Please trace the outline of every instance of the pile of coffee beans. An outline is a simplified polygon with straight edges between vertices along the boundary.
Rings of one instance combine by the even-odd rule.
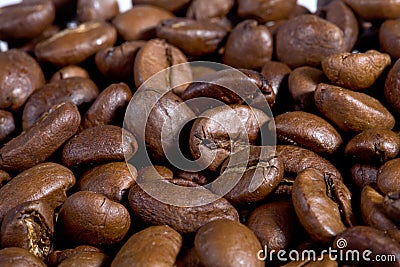
[[[400,0],[338,0],[318,1],[318,10],[313,13],[293,0],[133,0],[130,10],[120,12],[117,0],[23,0],[19,3],[0,8],[0,39],[7,43],[8,49],[0,53],[0,266],[163,266],[167,267],[252,266],[400,266],[400,32]]]

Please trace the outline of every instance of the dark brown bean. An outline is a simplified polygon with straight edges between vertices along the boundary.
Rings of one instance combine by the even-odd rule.
[[[158,165],[154,165],[152,166],[148,166],[141,168],[138,172],[137,177],[137,181],[141,181],[140,182],[151,179],[159,179],[159,177],[166,180],[172,180],[174,177],[174,173],[168,168],[164,166]]]
[[[2,187],[11,180],[12,177],[6,172],[2,170],[0,170],[0,188]]]
[[[110,262],[110,258],[105,254],[101,252],[81,252],[70,256],[59,264],[58,267],[84,266],[89,267],[105,267],[109,266]]]
[[[151,5],[135,5],[130,9],[124,12],[119,14],[114,18],[112,22],[122,39],[126,41],[141,40],[145,40],[150,39],[156,37],[156,27],[158,23],[165,19],[169,19],[174,17],[174,15],[168,11],[164,9]]]
[[[221,266],[230,267],[239,266],[244,263],[247,266],[251,267],[264,266],[264,262],[257,259],[257,254],[260,249],[261,251],[261,245],[254,233],[244,225],[240,223],[227,220],[218,220],[209,223],[199,229],[196,235],[194,243],[195,245],[195,249],[202,263],[205,267],[216,266]]]
[[[95,247],[87,245],[80,245],[82,246],[78,246],[75,248],[71,248],[69,249],[52,251],[48,257],[47,260],[49,266],[58,266],[61,262],[70,257],[72,257],[76,254],[79,254],[83,252],[94,252],[101,253],[103,252],[99,249]]]
[[[387,53],[392,57],[397,60],[400,56],[400,44],[398,40],[399,40],[400,36],[400,20],[387,20],[380,26],[379,33],[379,38],[380,48],[381,48],[383,52]]]
[[[340,53],[345,51],[345,45],[343,31],[330,22],[313,15],[302,15],[289,20],[278,29],[276,37],[276,53],[279,60],[293,68],[305,65],[314,66],[318,66],[325,57],[333,54]]]
[[[342,143],[342,139],[339,133],[335,130],[336,129],[323,119],[313,114],[300,111],[296,111],[292,112],[288,112],[275,117],[275,124],[277,137],[280,142],[287,143],[304,147],[316,153],[323,154],[332,154],[336,152]]]
[[[51,83],[49,83],[40,88],[29,98],[24,108],[22,118],[22,125],[24,130],[28,129],[45,113],[54,106],[66,102],[71,102],[78,107],[92,102],[96,98],[99,93],[99,91],[95,83],[90,79],[78,77],[72,77],[70,78],[64,79]]]
[[[270,21],[274,21],[283,19],[288,18],[290,14],[296,6],[296,0],[280,0],[276,1],[266,0],[238,0],[238,9],[237,11],[239,16],[243,18],[251,18],[256,19],[262,23]]]
[[[172,12],[178,11],[185,7],[190,1],[191,0],[176,0],[172,1],[168,0],[132,0],[132,4],[134,5],[145,4],[157,6]]]
[[[285,80],[291,72],[291,69],[285,64],[281,62],[275,61],[269,61],[264,64],[264,65],[261,71],[261,73],[271,85],[276,96],[280,90],[280,89],[285,87]]]
[[[398,192],[391,192],[386,195],[383,202],[383,208],[385,212],[386,215],[396,223],[398,224],[400,221],[400,200],[399,202],[400,196],[400,191],[396,191]]]
[[[9,210],[22,203],[28,201],[40,200],[42,199],[48,203],[53,208],[55,208],[63,203],[66,198],[66,191],[72,187],[75,183],[75,178],[72,172],[64,166],[54,163],[41,163],[21,173],[13,178],[13,179],[0,189],[0,223],[2,222],[4,217]],[[20,189],[24,187],[24,191]]]
[[[367,185],[375,185],[377,181],[377,178],[379,167],[371,165],[361,164],[356,163],[358,164],[353,165],[350,170],[353,183],[360,189]]]
[[[395,119],[391,113],[376,99],[366,94],[349,90],[336,86],[320,83],[317,88],[314,95],[316,105],[323,115],[333,122],[338,128],[345,132],[349,132],[358,133],[364,130],[375,128],[381,128],[392,129],[395,123]],[[338,108],[337,103],[341,103]]]
[[[234,5],[236,1],[232,0],[222,0],[218,1],[208,0],[195,0],[191,2],[186,14],[186,17],[198,20],[205,20],[215,18],[221,18],[226,16]]]
[[[84,68],[74,65],[69,65],[65,67],[64,67],[52,75],[54,76],[51,77],[49,82],[55,82],[59,80],[67,79],[68,78],[75,77],[90,78],[88,73]]]
[[[10,136],[15,130],[15,124],[14,117],[12,113],[4,110],[0,110],[0,142],[2,142],[8,139]]]
[[[89,191],[101,194],[113,201],[117,202],[121,202],[124,197],[126,196],[129,189],[135,182],[137,176],[137,172],[136,168],[128,163],[122,162],[114,162],[106,164],[94,168],[83,174],[79,180],[78,179],[77,186],[79,191]]]
[[[131,133],[126,130],[116,126],[110,125],[101,125],[93,127],[84,130],[68,141],[64,148],[62,154],[62,161],[65,166],[74,167],[84,164],[97,164],[115,161],[121,161],[128,160],[136,153],[138,146],[136,139]]]
[[[273,39],[267,27],[263,25],[259,25],[256,20],[245,20],[238,24],[231,32],[226,43],[223,58],[223,63],[238,68],[257,69],[261,69],[265,63],[271,60],[273,49]]]
[[[398,78],[400,74],[400,59],[398,59],[390,70],[386,78],[384,90],[384,95],[386,100],[390,106],[394,108],[394,110],[398,113],[400,113],[400,79]]]
[[[51,25],[55,17],[55,7],[51,0],[25,0],[17,4],[7,6],[0,8],[0,40],[29,39],[39,36],[49,25]]]
[[[132,93],[130,89],[126,84],[122,83],[112,84],[105,89],[99,94],[94,102],[85,114],[82,121],[82,128],[86,128],[93,127],[99,125],[103,125],[117,123],[116,119],[122,110],[126,109],[126,107],[131,99]]]
[[[131,236],[119,251],[112,262],[111,267],[145,266],[173,266],[177,256],[182,246],[182,238],[180,234],[168,226],[164,225],[162,226],[151,226]]]
[[[53,248],[54,222],[54,210],[43,200],[25,202],[8,211],[1,225],[1,233],[0,238],[2,247],[18,247],[26,249],[41,260],[45,260]]]
[[[31,94],[38,88],[44,85],[45,81],[43,73],[38,63],[30,56],[26,53],[16,49],[12,49],[8,51],[0,53],[0,109],[10,109],[14,111],[20,109]]]
[[[58,66],[63,66],[80,63],[96,53],[103,48],[111,46],[116,42],[117,34],[116,29],[111,25],[105,22],[92,21],[81,24],[75,28],[66,29],[37,44],[35,48],[35,54],[39,61],[49,62]]]
[[[201,172],[193,172],[182,170],[181,170],[177,172],[175,176],[179,178],[180,178],[191,181],[199,185],[204,185],[208,184],[210,179],[204,174]]]
[[[377,184],[379,189],[382,193],[387,194],[390,192],[396,191],[400,191],[400,158],[396,158],[388,161],[382,165],[379,169],[377,179]]]
[[[46,160],[71,137],[75,134],[78,129],[81,120],[79,112],[77,108],[74,104],[67,102],[54,107],[46,114],[32,127],[7,143],[0,149],[0,168],[8,172],[14,173],[23,171],[36,165]]]
[[[46,267],[46,264],[44,263],[28,251],[28,250],[20,248],[15,247],[11,247],[9,248],[4,248],[0,250],[0,265],[4,267],[14,267],[18,266],[23,267],[27,266],[32,267]]]
[[[394,19],[400,17],[400,1],[394,0],[396,1],[385,1],[363,0],[344,0],[344,2],[352,8],[358,15],[367,20],[377,20]]]
[[[119,13],[119,9],[118,0],[78,0],[77,3],[77,17],[79,21],[84,22],[94,20],[107,20],[112,18]]]
[[[123,205],[113,201],[97,193],[86,191],[80,191],[68,197],[63,204],[60,210],[58,221],[63,240],[74,243],[83,244],[87,244],[97,246],[116,244],[121,241],[129,229],[131,222],[130,216],[128,211]]]

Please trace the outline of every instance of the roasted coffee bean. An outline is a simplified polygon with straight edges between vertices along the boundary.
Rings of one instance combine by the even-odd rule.
[[[55,17],[55,7],[51,0],[25,0],[17,4],[7,6],[0,8],[0,40],[30,39],[38,36],[50,25],[51,25]]]
[[[54,73],[49,82],[55,82],[59,80],[67,79],[68,78],[75,77],[90,78],[88,72],[84,68],[74,65],[69,65],[65,67],[64,67],[55,73]]]
[[[298,16],[309,14],[311,14],[311,11],[306,7],[302,5],[297,4],[291,12],[288,18],[290,19],[291,18]]]
[[[164,71],[156,76],[157,82],[157,86],[160,88],[174,88],[174,93],[181,94],[187,86],[175,87],[192,81],[191,71],[188,65],[186,64],[171,69],[166,71],[164,70],[172,66],[180,64],[187,63],[187,58],[179,49],[169,44],[165,40],[155,39],[147,42],[139,51],[135,59],[134,66],[134,73],[135,85],[139,88],[145,81],[158,72]]]
[[[96,54],[95,58],[95,62],[98,69],[103,75],[111,80],[116,81],[122,81],[132,83],[133,79],[133,70],[135,58],[140,48],[144,46],[146,42],[144,41],[132,41],[128,42],[123,42],[120,46],[112,47],[108,47],[101,50]]]
[[[251,18],[256,19],[262,23],[270,21],[274,21],[283,19],[288,18],[290,14],[296,6],[296,0],[286,0],[288,1],[282,0],[275,1],[267,0],[238,0],[238,8],[237,12],[240,17],[245,18]]]
[[[387,217],[383,208],[384,197],[378,193],[375,189],[367,185],[363,189],[361,193],[360,206],[361,204],[361,212],[364,222],[368,225],[384,232],[394,239],[399,242],[400,240],[400,231],[396,224]]]
[[[322,60],[322,68],[325,74],[329,79],[332,82],[337,85],[348,89],[357,90],[365,89],[373,85],[383,72],[386,67],[390,66],[391,62],[390,56],[388,54],[384,54],[374,50],[370,50],[365,53],[346,53],[330,55]]]
[[[276,251],[287,249],[295,239],[294,233],[299,229],[299,224],[292,203],[288,201],[276,201],[270,203],[262,204],[252,211],[246,223],[246,224],[256,235],[260,241],[262,246],[267,247],[269,251],[275,250]]]
[[[301,111],[296,111],[292,112],[288,112],[275,117],[275,123],[277,138],[280,142],[304,147],[316,153],[327,155],[335,153],[342,143],[342,139],[339,133],[335,130],[336,129],[323,119],[313,114]]]
[[[272,147],[257,147],[253,146],[251,147],[245,148],[227,158],[221,165],[221,176],[212,183],[211,189],[214,193],[222,195],[224,194],[220,190],[225,190],[226,186],[231,186],[232,188],[224,197],[231,203],[235,205],[240,205],[258,202],[265,199],[279,184],[283,177],[284,169],[282,159],[274,155]],[[234,181],[238,181],[232,186],[228,181]]]
[[[225,199],[221,198],[204,188],[200,189],[196,187],[196,184],[185,181],[192,185],[193,190],[189,187],[184,187],[185,192],[194,200],[199,201],[200,204],[188,206],[183,204],[179,206],[170,204],[175,198],[181,194],[182,187],[174,185],[173,181],[151,179],[150,181],[142,182],[131,187],[128,197],[129,205],[135,216],[139,217],[144,222],[151,225],[168,225],[180,233],[194,233],[202,226],[214,220],[223,219],[238,221],[238,214],[235,208]],[[159,192],[156,199],[154,195],[150,195],[146,192],[157,192]],[[217,199],[212,202],[207,204],[201,204],[210,199]],[[143,188],[147,189],[144,192]],[[160,201],[158,197],[162,198]]]
[[[174,177],[174,173],[168,168],[164,166],[158,165],[152,165],[154,166],[149,166],[141,168],[138,172],[137,177],[137,181],[148,181],[152,179],[157,179],[161,178],[167,180],[172,180]]]
[[[176,267],[204,267],[201,263],[196,251],[195,251],[194,247],[192,247],[190,248],[185,250],[185,248],[182,249],[175,263]]]
[[[94,102],[85,114],[82,121],[82,127],[85,128],[93,127],[99,125],[114,124],[117,122],[116,120],[120,112],[125,109],[132,97],[132,93],[130,89],[126,84],[122,83],[112,84],[105,89],[99,94]]]
[[[198,20],[206,20],[214,18],[221,18],[226,16],[235,4],[235,0],[224,0],[220,1],[206,0],[195,0],[191,2],[186,14],[186,17]]]
[[[172,12],[179,11],[184,7],[191,1],[189,0],[176,0],[172,1],[168,0],[132,0],[132,4],[134,5],[145,4],[157,6]]]
[[[69,249],[52,251],[48,257],[47,260],[49,266],[58,266],[61,262],[70,257],[72,257],[77,254],[79,254],[83,252],[91,252],[102,253],[102,251],[98,248],[92,246],[86,245],[80,245],[82,246],[78,246],[75,248],[71,248]]]
[[[204,185],[208,184],[209,180],[205,175],[200,172],[193,172],[181,170],[177,172],[175,176],[179,178],[191,181],[199,185]]]
[[[1,247],[18,247],[26,249],[41,260],[45,260],[53,248],[54,222],[54,210],[43,200],[25,202],[8,211],[2,223],[0,235]]]
[[[200,21],[184,18],[174,18],[172,19],[167,19],[160,22],[156,29],[158,38],[164,39],[169,43],[177,47],[188,56],[199,56],[216,52],[222,41],[227,34],[227,32],[225,28],[207,21]]]
[[[39,61],[49,62],[58,66],[64,66],[74,64],[79,64],[102,49],[113,45],[116,41],[117,35],[116,29],[111,25],[105,22],[92,21],[81,24],[75,28],[66,29],[37,44],[35,48],[35,54]]]
[[[223,58],[223,63],[237,68],[260,69],[264,66],[265,63],[271,60],[273,49],[273,39],[267,27],[263,25],[259,25],[256,20],[245,20],[238,24],[231,32],[226,43]]]
[[[352,166],[350,170],[353,183],[360,189],[367,185],[372,185],[376,184],[379,167],[371,165],[361,164],[356,163]]]
[[[92,80],[86,78],[76,77],[73,77],[64,79],[51,83],[49,83],[40,88],[29,98],[24,108],[22,118],[22,125],[24,130],[31,128],[34,124],[42,115],[50,110],[54,106],[66,102],[71,102],[77,106],[79,106],[90,103],[96,98],[99,93],[99,90]]]
[[[343,31],[334,24],[330,22],[313,15],[302,15],[289,20],[278,29],[276,37],[276,53],[279,60],[293,68],[305,65],[314,66],[318,66],[325,57],[334,54],[340,53],[345,51],[345,45]]]
[[[168,226],[164,225],[162,226],[151,226],[135,234],[129,238],[119,251],[112,262],[111,267],[145,266],[173,266],[177,256],[182,246],[182,238],[180,234]]]
[[[0,110],[0,142],[2,142],[8,139],[11,134],[15,131],[15,124],[14,117],[12,113],[4,110]]]
[[[377,128],[373,128],[364,131],[352,138],[347,144],[345,148],[345,155],[349,156],[361,162],[368,163],[381,162],[385,162],[396,157],[400,150],[400,138],[398,134],[390,130]]]
[[[395,123],[395,119],[391,113],[376,99],[366,94],[349,90],[336,86],[320,83],[317,88],[314,95],[316,105],[322,114],[330,120],[341,130],[345,132],[349,132],[358,133],[364,130],[375,128],[393,129]],[[339,107],[335,104],[340,103]]]
[[[395,192],[391,192],[386,195],[383,202],[383,208],[385,212],[386,215],[396,223],[398,224],[400,221],[400,195],[399,191]]]
[[[174,17],[174,15],[168,11],[158,7],[150,5],[135,5],[130,9],[124,12],[119,14],[114,18],[112,22],[122,39],[127,41],[140,40],[145,40],[150,39],[156,37],[156,27],[158,23],[165,19],[169,19]]]
[[[67,168],[61,165],[54,163],[41,163],[21,173],[15,177],[0,189],[0,223],[2,222],[4,217],[8,211],[20,204],[27,201],[42,200],[46,201],[53,209],[62,204],[66,198],[66,191],[72,187],[75,183],[75,178],[72,172]]]
[[[358,22],[352,10],[341,0],[335,0],[325,5],[317,11],[317,14],[322,17],[338,26],[344,33],[345,51],[351,51],[356,43],[358,38],[359,30]]]
[[[13,173],[20,172],[36,165],[46,160],[71,137],[75,134],[78,129],[81,120],[79,112],[74,104],[67,102],[54,107],[46,114],[34,125],[28,130],[23,132],[18,136],[5,144],[0,150],[0,169]]]
[[[0,170],[0,188],[2,187],[11,180],[11,176],[6,172],[2,170]]]
[[[294,69],[290,74],[288,80],[289,95],[291,96],[293,102],[292,104],[294,110],[309,111],[311,112],[316,110],[314,99],[314,93],[319,83],[328,82],[323,72],[319,69],[307,66]]]
[[[385,262],[385,266],[399,266],[400,262],[400,247],[399,243],[389,237],[383,232],[368,226],[356,226],[347,229],[338,235],[333,243],[336,250],[339,240],[345,240],[347,245],[343,248],[340,248],[341,253],[349,255],[349,251],[370,251],[366,257],[357,262],[356,264],[369,267],[382,266],[382,262],[373,260],[380,258],[375,256],[380,255],[393,255],[394,257],[391,262]]]
[[[344,0],[345,3],[351,7],[354,12],[366,20],[376,20],[395,19],[400,17],[400,2],[396,0],[394,1],[385,1],[363,0]]]
[[[9,109],[14,111],[20,109],[31,94],[38,88],[44,85],[45,81],[43,73],[38,63],[30,56],[26,53],[16,49],[12,49],[5,52],[0,52],[0,109]]]
[[[400,43],[397,41],[400,37],[400,21],[398,20],[387,20],[381,24],[379,31],[379,38],[380,48],[381,48],[383,52],[387,53],[392,57],[397,60],[400,56]]]
[[[197,160],[198,164],[207,168],[212,171],[216,171],[223,162],[230,154],[241,146],[247,146],[255,143],[260,132],[260,126],[270,119],[268,115],[260,110],[243,105],[227,105],[209,109],[200,115],[194,122],[190,134],[189,144],[191,153],[194,159]]]
[[[116,126],[110,125],[100,125],[86,129],[76,135],[71,139],[67,143],[64,147],[62,153],[62,161],[65,166],[72,167],[76,167],[80,165],[95,164],[99,164],[108,162],[128,160],[136,153],[138,146],[136,139],[131,133],[126,130]]]
[[[60,210],[58,221],[63,240],[74,243],[91,245],[96,246],[113,245],[121,241],[128,231],[131,224],[131,220],[128,210],[122,205],[94,192],[84,191],[80,191],[68,197],[63,204]]]
[[[57,266],[60,267],[82,266],[90,267],[105,267],[109,266],[110,262],[110,258],[105,254],[101,252],[81,252],[76,254],[72,255],[63,261]]]
[[[398,59],[390,70],[386,78],[385,84],[384,91],[385,100],[392,106],[397,113],[400,113],[400,103],[399,99],[400,93],[400,81],[398,77],[399,77],[400,73],[400,59]]]
[[[351,225],[350,217],[352,216],[351,211],[351,193],[343,183],[339,179],[334,179],[329,175],[314,169],[308,168],[297,175],[297,177],[293,184],[292,195],[294,208],[301,224],[311,237],[315,241],[326,244],[332,242],[336,235],[341,233],[346,229],[346,225]],[[343,223],[342,219],[342,215],[345,220]]]
[[[396,191],[400,191],[400,158],[396,158],[388,161],[379,168],[377,179],[377,183],[378,187],[382,193],[386,194],[390,192]]]
[[[282,158],[284,163],[285,175],[292,175],[297,176],[297,174],[308,168],[313,168],[319,170],[320,172],[328,174],[336,177],[337,179],[341,180],[342,177],[338,169],[327,160],[313,152],[307,149],[296,146],[290,145],[277,145],[276,148],[276,152],[278,156]]]
[[[107,20],[112,18],[119,13],[119,6],[117,0],[77,0],[77,17],[79,21],[84,22],[94,20]]]
[[[0,250],[0,265],[4,267],[14,267],[18,266],[24,267],[22,266],[37,267],[46,267],[46,264],[40,260],[28,251],[28,250],[16,247],[12,247],[8,248],[4,248]]]
[[[78,189],[80,191],[89,191],[101,194],[113,201],[120,202],[126,195],[128,190],[135,182],[137,176],[137,172],[136,168],[128,163],[122,162],[114,162],[106,164],[93,168],[81,176],[77,183]]]
[[[217,220],[207,224],[200,228],[196,235],[194,243],[196,251],[202,264],[206,267],[213,266],[221,266],[230,267],[239,266],[245,263],[246,266],[264,266],[264,262],[257,259],[257,254],[261,248],[261,244],[255,235],[251,230],[241,223],[227,220]]]
[[[264,64],[260,74],[264,75],[264,76],[271,86],[276,96],[277,96],[280,89],[284,87],[286,82],[285,80],[291,72],[291,69],[285,64],[280,62],[274,61],[269,61]]]
[[[244,104],[264,110],[268,109],[267,104],[272,107],[275,102],[276,95],[273,90],[271,83],[260,73],[252,70],[244,69],[227,69],[207,74],[198,78],[196,82],[191,83],[186,89],[181,96],[183,100],[195,99],[193,102],[188,102],[188,105],[198,114],[199,114],[211,108],[224,104]],[[219,101],[211,101],[210,98],[218,100]],[[202,100],[198,100],[195,98],[205,98]]]

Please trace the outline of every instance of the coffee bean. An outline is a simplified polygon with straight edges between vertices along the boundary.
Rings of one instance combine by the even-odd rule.
[[[22,118],[22,125],[24,130],[31,128],[34,124],[42,115],[50,110],[54,106],[66,102],[71,102],[77,106],[80,106],[91,103],[97,96],[99,94],[99,90],[92,80],[86,78],[76,77],[73,77],[64,79],[51,83],[49,83],[38,89],[28,100],[24,108]]]
[[[399,191],[395,192],[391,192],[386,195],[383,202],[383,208],[385,212],[386,215],[396,223],[398,224],[400,221],[400,215],[399,217],[400,211],[400,200],[399,202],[400,196]]]
[[[49,266],[58,266],[60,263],[68,258],[73,257],[77,254],[81,254],[83,252],[95,252],[96,254],[94,255],[98,255],[97,253],[101,253],[102,254],[101,250],[95,247],[87,245],[83,245],[68,249],[52,251],[48,257],[47,260]]]
[[[368,163],[381,162],[385,162],[396,157],[400,150],[400,138],[397,133],[390,130],[385,129],[373,128],[362,132],[351,139],[347,144],[345,148],[345,155],[349,156],[361,162]]]
[[[174,173],[168,168],[164,166],[158,165],[154,165],[152,166],[147,166],[142,168],[138,171],[137,178],[136,180],[140,182],[145,181],[147,181],[153,179],[159,179],[159,177],[166,180],[172,180],[174,177]]]
[[[335,54],[327,57],[322,60],[322,67],[325,74],[333,83],[348,89],[359,90],[367,88],[373,85],[375,82],[383,72],[386,67],[390,66],[391,62],[390,56],[388,54],[384,54],[374,50],[370,50],[365,53],[358,53],[354,54],[350,53]]]
[[[400,60],[397,60],[393,66],[390,70],[386,78],[384,90],[384,93],[385,99],[389,104],[398,113],[400,113],[400,103],[399,99],[400,91],[400,82],[398,78],[400,71]]]
[[[226,43],[223,58],[223,63],[237,68],[260,69],[264,66],[265,63],[271,60],[273,49],[273,41],[272,36],[266,26],[257,24],[259,23],[254,20],[245,20],[238,24],[231,32]]]
[[[91,266],[96,267],[94,266],[104,267],[109,266],[110,262],[110,258],[105,254],[101,252],[80,252],[69,257],[63,261],[58,265],[59,267],[80,266],[86,266],[90,267]]]
[[[344,0],[345,3],[350,6],[351,9],[357,14],[363,18],[367,20],[377,20],[394,19],[400,17],[400,2],[396,1],[382,1],[384,2],[379,1],[377,2],[373,0]]]
[[[8,172],[14,173],[23,171],[45,161],[72,136],[76,133],[80,124],[80,115],[75,105],[71,103],[67,102],[54,107],[29,129],[23,132],[18,136],[5,144],[0,150],[0,168]]]
[[[30,39],[39,35],[50,25],[51,25],[55,17],[55,7],[51,0],[26,0],[16,4],[7,6],[0,8],[0,40],[26,39]]]
[[[107,20],[112,18],[119,13],[119,6],[117,0],[77,0],[77,17],[79,21],[84,22],[94,20]]]
[[[46,267],[46,264],[30,253],[28,250],[16,247],[12,247],[8,248],[4,248],[0,250],[0,265],[6,267],[24,266],[37,267]]]
[[[202,264],[206,267],[211,266],[238,266],[245,262],[247,266],[264,266],[263,262],[257,259],[257,254],[260,249],[261,251],[261,245],[254,233],[251,230],[241,223],[227,220],[217,220],[207,224],[200,228],[196,235],[194,243],[196,251]]]
[[[83,174],[78,181],[77,186],[79,191],[89,191],[101,194],[113,201],[117,202],[121,202],[123,198],[127,197],[127,192],[129,189],[135,182],[137,176],[137,172],[136,168],[128,163],[122,162],[114,162],[106,164],[94,168]]]
[[[25,202],[8,211],[1,226],[1,231],[0,238],[2,247],[18,247],[26,249],[41,260],[45,260],[53,248],[54,222],[54,210],[43,200]]]
[[[400,21],[398,20],[387,20],[381,24],[379,31],[379,39],[380,47],[384,52],[389,54],[392,58],[398,59],[400,56],[400,45],[398,41],[398,38],[400,38],[399,31],[400,33]]]
[[[195,251],[194,247],[192,247],[190,248],[185,250],[185,248],[183,248],[177,259],[175,263],[176,267],[189,267],[187,266],[194,267],[204,267],[201,263],[196,251]]]
[[[74,167],[85,164],[97,164],[115,161],[129,160],[136,152],[138,147],[135,137],[129,132],[119,127],[111,125],[100,125],[86,129],[76,135],[66,143],[63,149],[62,156],[62,161],[65,166]]]
[[[43,73],[38,63],[30,56],[27,53],[14,49],[0,53],[0,109],[9,109],[14,111],[20,109],[31,94],[38,88],[44,85],[45,81]]]
[[[16,176],[4,186],[0,190],[0,223],[2,222],[4,217],[8,211],[20,204],[27,201],[42,200],[46,201],[53,209],[62,204],[66,198],[66,191],[72,187],[75,183],[75,178],[72,172],[64,166],[54,163],[47,162],[45,163],[38,164]]]
[[[190,1],[191,0],[176,0],[172,1],[168,0],[132,0],[132,4],[134,5],[145,4],[152,5],[160,7],[169,11],[175,12],[180,10],[187,5]]]
[[[11,176],[6,172],[2,170],[0,170],[0,188],[2,187],[11,180]]]
[[[84,68],[74,65],[69,65],[65,67],[64,67],[55,73],[54,73],[49,82],[55,82],[59,80],[67,79],[68,78],[75,77],[90,78],[88,73]]]
[[[377,181],[377,177],[379,168],[373,165],[361,164],[358,163],[353,165],[350,169],[353,183],[360,189],[367,185],[375,185]]]
[[[274,21],[287,18],[296,6],[296,0],[291,0],[287,1],[283,0],[274,1],[268,0],[238,0],[238,8],[237,12],[240,17],[245,18],[252,18],[256,19],[262,23],[270,21]]]
[[[203,173],[199,172],[193,172],[181,170],[177,172],[175,176],[179,178],[180,178],[191,181],[199,185],[207,185],[210,179],[206,177]]]
[[[280,142],[287,143],[304,147],[316,153],[327,155],[335,153],[342,143],[342,139],[339,133],[327,122],[323,119],[313,114],[300,111],[295,111],[282,114],[275,117],[275,124],[277,137]]]
[[[334,54],[340,53],[345,51],[345,45],[343,31],[331,22],[320,18],[314,15],[302,15],[289,20],[278,29],[276,37],[276,53],[279,60],[293,68],[305,65],[314,66],[318,66],[325,57]]]
[[[382,165],[379,169],[377,179],[377,183],[379,190],[385,194],[395,191],[400,191],[400,176],[398,175],[400,172],[400,158],[396,158],[388,161]]]
[[[135,5],[130,9],[124,12],[119,14],[114,18],[112,22],[122,39],[126,41],[141,40],[145,40],[150,39],[156,37],[156,27],[158,23],[165,19],[169,19],[174,17],[174,15],[168,11],[158,7],[150,5]]]
[[[121,241],[128,231],[131,224],[131,220],[128,210],[122,205],[94,192],[84,191],[80,191],[68,197],[63,204],[60,210],[58,221],[63,240],[74,243],[98,246],[109,245],[116,244]]]
[[[162,20],[157,27],[157,37],[164,39],[169,43],[179,48],[188,56],[199,56],[209,54],[215,52],[226,35],[227,33],[225,28],[216,24],[211,23],[207,21],[200,21],[184,18],[175,18],[171,19]]]
[[[81,24],[75,28],[66,29],[37,44],[35,48],[35,54],[39,61],[49,62],[58,66],[64,66],[72,64],[79,64],[102,49],[113,45],[116,41],[117,35],[116,29],[111,25],[105,22],[92,21]]]
[[[182,238],[180,234],[168,226],[164,225],[162,226],[151,226],[135,234],[129,238],[116,255],[111,265],[112,267],[145,266],[173,266],[176,258],[182,246]]]
[[[186,17],[198,20],[205,20],[215,18],[221,18],[226,16],[235,4],[235,0],[224,0],[216,2],[212,0],[193,0],[187,10]]]
[[[0,110],[0,142],[2,142],[8,139],[10,136],[15,130],[15,123],[14,118],[12,113],[4,110]]]
[[[276,97],[281,88],[283,92],[285,85],[285,81],[288,76],[291,72],[291,70],[286,64],[276,61],[267,61],[262,68],[261,73],[271,85]]]
[[[316,105],[322,114],[330,120],[341,130],[345,132],[349,132],[358,133],[364,130],[375,128],[381,128],[392,129],[395,123],[395,119],[385,107],[376,99],[366,94],[349,90],[336,86],[320,83],[317,88],[314,95]],[[339,108],[335,103],[341,103]]]

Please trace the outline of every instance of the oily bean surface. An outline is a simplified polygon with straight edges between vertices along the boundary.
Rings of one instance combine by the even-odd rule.
[[[384,209],[386,215],[396,223],[398,224],[400,221],[400,195],[399,191],[395,192],[391,192],[386,195],[384,199],[383,205],[383,209]]]
[[[191,0],[177,0],[173,1],[167,0],[132,0],[132,4],[137,5],[141,4],[145,4],[157,6],[172,12],[176,12],[180,10],[187,5],[190,1]]]
[[[380,48],[381,48],[383,52],[387,53],[393,58],[398,59],[400,56],[400,44],[398,41],[400,37],[400,21],[398,20],[385,20],[387,21],[383,22],[379,30],[379,40]]]
[[[396,191],[400,191],[400,158],[396,158],[388,161],[382,165],[379,169],[378,173],[377,182],[378,187],[382,193],[386,194],[390,192]]]
[[[58,267],[82,266],[109,266],[110,262],[110,258],[105,254],[101,252],[81,252],[67,258],[58,265]]]
[[[352,166],[350,170],[353,183],[360,189],[367,185],[372,185],[376,184],[377,180],[378,173],[379,167],[372,165],[356,163]]]
[[[0,142],[2,142],[8,139],[11,134],[15,131],[15,122],[14,117],[12,113],[4,110],[0,110]]]
[[[389,72],[386,78],[385,82],[384,93],[385,99],[392,108],[398,113],[400,113],[400,102],[399,98],[400,92],[400,79],[399,81],[398,77],[400,74],[400,59],[398,59],[392,67]]]
[[[112,18],[119,13],[119,6],[117,0],[77,0],[77,17],[79,21],[84,22],[94,20],[108,20]]]
[[[400,1],[394,0],[396,1],[385,1],[363,0],[343,0],[348,5],[349,5],[352,10],[361,17],[367,20],[377,20],[394,19],[400,17]]]
[[[261,70],[261,74],[264,76],[271,86],[276,96],[277,96],[280,89],[284,90],[285,86],[285,81],[287,84],[287,78],[290,73],[291,73],[291,69],[285,64],[281,62],[275,61],[269,61],[264,64],[264,65]]]
[[[214,18],[218,18],[225,17],[229,12],[236,2],[233,0],[223,0],[216,2],[212,0],[193,0],[187,10],[186,17],[198,20],[205,20]]]
[[[74,248],[72,248],[61,250],[56,250],[52,251],[47,260],[49,266],[58,266],[61,262],[70,257],[74,256],[75,254],[79,254],[83,252],[97,252],[102,253],[102,251],[98,248],[92,246],[86,245],[81,245]]]
[[[66,79],[72,77],[79,77],[86,78],[90,79],[89,74],[86,69],[76,65],[69,65],[67,66],[62,68],[53,74],[49,81],[50,83],[53,82],[60,80]]]
[[[296,6],[296,0],[286,0],[271,1],[259,0],[255,1],[251,0],[238,0],[238,9],[237,11],[239,16],[243,18],[251,18],[256,19],[261,22],[275,21],[288,18],[290,14]],[[265,12],[266,9],[269,12]]]
[[[0,250],[0,265],[6,267],[24,266],[35,267],[46,267],[47,265],[32,254],[27,250],[22,248],[15,247],[11,247],[9,248],[4,248]]]

